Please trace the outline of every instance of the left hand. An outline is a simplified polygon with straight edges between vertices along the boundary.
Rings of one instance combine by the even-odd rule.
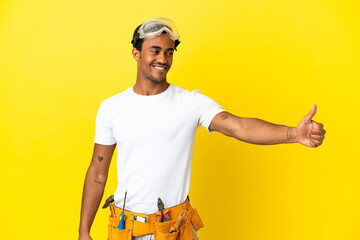
[[[320,146],[323,142],[326,131],[323,128],[323,124],[319,123],[316,122],[312,120],[317,110],[317,105],[316,107],[315,103],[311,111],[304,117],[302,119],[298,126],[296,128],[296,134],[297,142],[309,147],[316,147]]]

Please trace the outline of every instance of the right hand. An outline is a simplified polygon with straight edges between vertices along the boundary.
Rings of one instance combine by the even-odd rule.
[[[316,113],[317,109],[317,105],[313,105],[313,107],[311,111],[304,117],[302,119],[296,129],[296,142],[298,142],[305,146],[312,147],[316,147],[320,146],[323,142],[326,131],[323,128],[323,124],[313,121],[312,119]]]

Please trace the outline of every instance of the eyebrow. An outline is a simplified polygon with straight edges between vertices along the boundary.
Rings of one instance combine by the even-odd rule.
[[[162,48],[158,46],[152,46],[149,48],[153,48],[161,50]],[[170,51],[168,50],[174,51],[174,48],[168,48],[167,51]]]

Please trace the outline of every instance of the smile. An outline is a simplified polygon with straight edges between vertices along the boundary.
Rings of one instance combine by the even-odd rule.
[[[164,72],[169,68],[166,66],[152,65],[152,69],[153,68],[158,72]]]

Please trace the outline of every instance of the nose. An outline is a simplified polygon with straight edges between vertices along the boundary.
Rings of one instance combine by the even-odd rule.
[[[157,61],[160,63],[165,64],[167,63],[167,59],[165,55],[165,52],[161,52],[163,53],[159,53],[157,57]]]

